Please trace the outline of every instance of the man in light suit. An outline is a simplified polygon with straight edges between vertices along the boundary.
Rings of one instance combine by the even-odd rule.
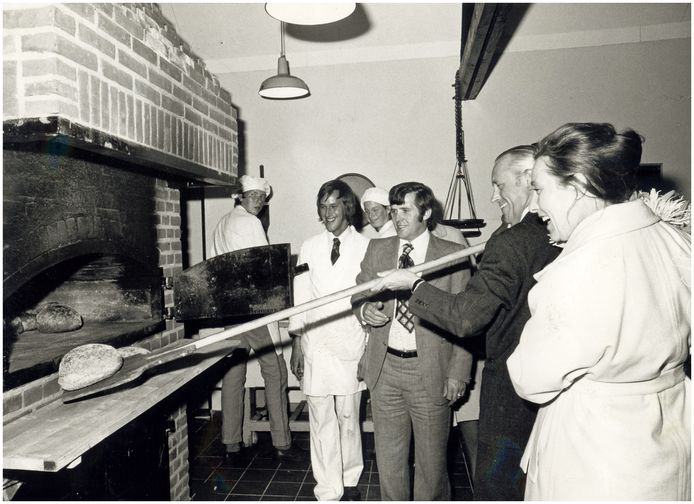
[[[460,346],[452,344],[447,333],[414,317],[407,311],[407,296],[396,297],[391,291],[369,298],[369,293],[353,296],[352,301],[355,313],[363,325],[371,329],[362,364],[361,373],[370,391],[377,459],[382,500],[409,500],[411,487],[408,457],[411,437],[414,431],[416,464],[414,487],[414,500],[450,500],[450,487],[446,464],[446,451],[451,422],[450,405],[462,396],[471,377],[472,355]],[[378,272],[409,266],[438,258],[460,249],[460,245],[437,238],[429,231],[434,197],[431,189],[421,183],[409,182],[395,185],[389,193],[392,217],[398,236],[370,241],[356,283],[363,283],[377,277]],[[453,271],[449,270],[427,277],[434,285],[453,293],[461,291],[468,277],[460,266]]]

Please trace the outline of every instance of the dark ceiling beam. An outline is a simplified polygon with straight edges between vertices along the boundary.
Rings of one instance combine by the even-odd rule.
[[[458,74],[461,96],[462,100],[472,100],[476,98],[488,76],[491,64],[497,49],[510,10],[511,4],[475,3],[468,29]]]

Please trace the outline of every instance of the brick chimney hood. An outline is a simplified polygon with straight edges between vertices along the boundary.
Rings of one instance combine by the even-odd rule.
[[[4,73],[3,99],[4,143],[6,148],[13,144],[46,140],[103,154],[170,177],[204,183],[228,185],[234,183],[238,164],[237,111],[231,104],[231,96],[178,35],[162,14],[157,4],[130,4],[88,3],[37,5],[17,3],[3,5]]]
[[[104,402],[60,403],[57,363],[67,349],[88,341],[76,341],[81,336],[118,347],[133,344],[153,351],[184,339],[185,324],[163,316],[173,304],[173,280],[183,269],[184,200],[188,188],[205,184],[232,185],[236,181],[238,161],[237,112],[228,93],[166,20],[156,4],[135,3],[7,4],[3,5],[3,372],[3,476],[14,481],[11,494],[24,484],[29,492],[54,488],[47,473],[62,471],[78,496],[88,486],[100,486],[98,500],[122,499],[125,489],[148,489],[134,500],[162,500],[168,496],[146,493],[158,486],[147,480],[152,473],[167,486],[170,501],[190,500],[186,403],[188,383],[223,359],[228,350],[182,367],[150,384],[123,391],[127,401],[114,394],[101,398]],[[76,331],[46,335],[35,328],[12,330],[12,314],[51,301],[68,304],[80,312],[85,324]],[[148,415],[160,441],[151,462],[121,443],[123,427]],[[103,477],[114,452],[133,465],[119,488]],[[139,471],[135,459],[147,460],[146,471]],[[42,436],[48,436],[55,445],[49,449]],[[111,308],[125,309],[115,316]],[[121,331],[120,325],[137,327]]]

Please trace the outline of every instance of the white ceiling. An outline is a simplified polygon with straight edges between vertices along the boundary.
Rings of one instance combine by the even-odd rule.
[[[361,3],[350,17],[332,24],[312,27],[287,25],[285,52],[293,67],[427,57],[458,56],[460,49],[461,3]],[[507,48],[511,51],[535,50],[690,37],[691,7],[689,3],[612,3],[564,4],[540,3],[530,4],[521,16],[525,4],[513,4],[519,21]],[[160,3],[162,11],[182,37],[205,62],[211,72],[218,74],[273,69],[280,51],[279,22],[265,13],[264,3]]]

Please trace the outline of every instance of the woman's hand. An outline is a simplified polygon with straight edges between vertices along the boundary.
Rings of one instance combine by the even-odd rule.
[[[380,292],[384,290],[391,290],[395,291],[400,290],[410,290],[415,282],[415,281],[419,279],[419,276],[404,269],[396,269],[378,273],[378,275],[382,279],[370,290],[373,292]]]

